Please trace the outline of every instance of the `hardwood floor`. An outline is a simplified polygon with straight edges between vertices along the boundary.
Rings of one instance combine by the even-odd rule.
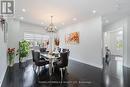
[[[126,87],[130,87],[130,86],[128,86],[128,80],[130,79],[126,76],[128,75],[128,71],[127,74],[124,74],[127,79],[126,78],[124,84],[126,85],[124,86],[122,85],[120,81],[122,81],[122,76],[121,78],[117,78],[116,75],[117,74],[111,73],[112,67],[110,66],[115,66],[111,64],[115,64],[113,59],[113,62],[109,65],[105,65],[104,69],[103,70],[99,68],[98,68],[85,64],[71,60],[69,62],[69,66],[67,70],[68,71],[64,71],[64,77],[62,83],[60,83],[61,78],[60,77],[60,72],[59,70],[55,70],[55,73],[52,74],[52,76],[49,76],[48,71],[48,66],[47,66],[41,70],[39,77],[40,83],[37,83],[37,77],[33,69],[32,60],[26,61],[28,62],[23,63],[21,68],[19,68],[19,64],[16,64],[12,67],[8,67],[4,80],[2,84],[2,87]],[[127,84],[125,83],[126,82],[127,82]],[[108,78],[109,76],[109,80]]]

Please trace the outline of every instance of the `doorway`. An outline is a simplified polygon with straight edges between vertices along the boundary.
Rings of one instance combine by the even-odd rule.
[[[105,57],[106,52],[105,48],[107,47],[110,51],[111,55],[110,53],[110,59],[109,64],[104,64],[104,79],[105,87],[123,87],[124,84],[123,79],[123,27],[120,27],[120,28],[109,31],[104,32],[104,49],[103,53]]]
[[[115,30],[104,32],[104,48],[107,47],[109,47],[107,48],[111,51],[111,55],[121,57],[123,58],[123,28],[120,28]]]

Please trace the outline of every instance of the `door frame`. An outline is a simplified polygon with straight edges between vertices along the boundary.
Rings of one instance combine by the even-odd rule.
[[[121,30],[123,31],[123,42],[122,40],[123,44],[123,53],[122,57],[124,58],[124,46],[125,45],[124,38],[124,31],[125,33],[124,29],[125,31],[124,26],[119,26],[121,27],[116,27],[116,28],[105,31],[103,31],[103,35],[101,36],[103,36],[103,40],[101,41],[103,41],[102,52],[102,56],[105,57],[105,52],[104,47],[105,49],[105,40],[104,42],[105,38],[105,33],[108,32],[113,32]],[[123,58],[123,63],[124,61],[124,60]]]

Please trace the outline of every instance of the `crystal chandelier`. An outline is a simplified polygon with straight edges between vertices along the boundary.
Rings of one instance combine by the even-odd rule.
[[[51,22],[47,28],[47,31],[50,32],[56,32],[57,30],[56,26],[54,25],[52,19],[53,21],[53,16],[51,16]]]

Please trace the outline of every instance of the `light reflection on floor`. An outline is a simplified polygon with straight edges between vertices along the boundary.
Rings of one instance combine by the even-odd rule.
[[[109,64],[106,64],[105,62],[104,66],[105,64],[104,69],[105,67],[104,72],[104,79],[105,87],[125,87],[123,85],[124,81],[123,83],[124,78],[123,80],[124,76],[123,78],[123,58],[119,57],[114,57],[116,58],[112,58]]]
[[[25,68],[24,77],[24,87],[31,87],[32,83],[33,85],[34,77],[34,72],[32,72],[33,70],[32,65],[29,65],[29,66]]]

